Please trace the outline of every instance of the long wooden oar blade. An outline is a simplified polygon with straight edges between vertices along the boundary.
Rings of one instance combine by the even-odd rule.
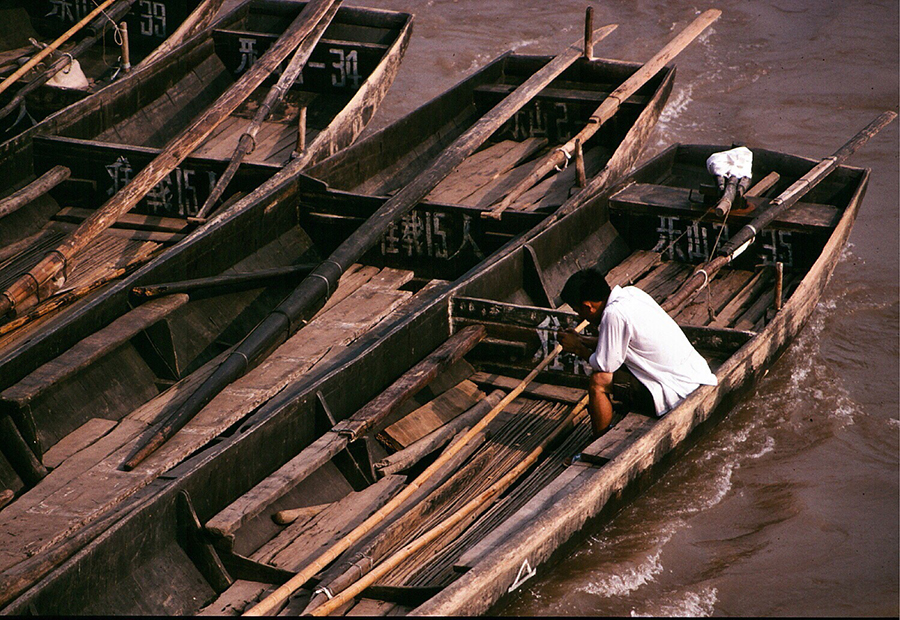
[[[564,166],[574,155],[576,141],[583,145],[616,113],[623,103],[652,78],[669,62],[681,52],[721,15],[721,11],[717,9],[709,9],[699,16],[606,98],[591,116],[588,125],[562,147],[553,151],[524,179],[515,186],[494,209],[482,213],[482,217],[499,219],[502,213],[527,191],[555,169]]]
[[[269,614],[279,606],[295,591],[304,585],[311,578],[327,566],[354,543],[370,531],[411,496],[434,474],[524,391],[527,387],[562,351],[561,345],[557,345],[529,374],[517,387],[512,390],[476,424],[446,450],[412,482],[386,504],[361,524],[300,571],[287,582],[244,614],[246,616],[259,616]],[[575,332],[582,332],[589,323],[584,321],[575,328]]]
[[[250,125],[241,136],[225,171],[219,179],[196,216],[198,219],[207,217],[226,189],[244,159],[255,148],[257,135],[264,122],[269,116],[276,103],[281,100],[300,75],[316,46],[339,9],[336,3],[318,23],[312,33],[301,42],[283,73],[269,91],[254,116]]]
[[[171,416],[171,422],[150,438],[124,465],[125,469],[132,469],[182,427],[223,389],[270,353],[289,337],[300,329],[336,288],[341,274],[379,241],[390,225],[412,209],[441,181],[480,146],[519,110],[575,61],[582,53],[581,45],[575,43],[526,80],[443,151],[432,165],[387,201],[358,228],[249,334],[210,376]],[[604,37],[617,27],[612,25],[601,30]]]
[[[825,158],[778,196],[769,202],[765,210],[745,226],[720,248],[719,256],[697,268],[678,290],[661,305],[668,313],[679,308],[698,292],[703,289],[721,268],[728,264],[750,246],[758,233],[765,229],[772,221],[798,202],[804,196],[882,129],[896,118],[897,114],[892,111],[886,111],[880,115],[831,156]]]
[[[31,270],[12,284],[0,297],[0,317],[16,309],[25,303],[60,287],[64,279],[59,277],[72,257],[111,225],[123,214],[129,211],[176,167],[270,75],[304,37],[308,35],[323,16],[338,0],[311,0],[301,11],[288,28],[250,68],[193,123],[167,144],[166,148],[157,156],[120,191],[88,218],[55,249],[50,252]]]

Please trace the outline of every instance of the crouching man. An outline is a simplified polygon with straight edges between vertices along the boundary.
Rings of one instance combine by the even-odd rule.
[[[674,407],[700,385],[716,385],[717,380],[703,357],[695,350],[674,320],[645,292],[633,286],[609,288],[604,275],[596,269],[586,269],[573,274],[566,283],[561,293],[562,300],[573,308],[580,317],[598,328],[598,338],[583,337],[570,329],[560,335],[560,343],[565,351],[575,354],[589,362],[593,370],[589,388],[589,409],[594,437],[598,436],[611,424],[613,412],[610,395],[628,411],[661,416]]]

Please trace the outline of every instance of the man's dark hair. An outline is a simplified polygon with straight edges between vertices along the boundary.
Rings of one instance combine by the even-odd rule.
[[[560,294],[561,299],[576,311],[583,301],[606,301],[610,294],[611,290],[603,273],[597,268],[589,268],[577,272],[568,279]]]

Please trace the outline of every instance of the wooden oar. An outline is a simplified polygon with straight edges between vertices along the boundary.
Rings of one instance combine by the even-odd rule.
[[[179,293],[185,293],[192,294],[215,289],[217,294],[229,293],[267,286],[273,282],[289,279],[300,280],[299,276],[305,276],[317,266],[314,262],[303,264],[273,268],[249,272],[215,276],[210,277],[133,287],[131,292],[136,298],[149,299]]]
[[[256,616],[267,615],[278,607],[295,591],[301,587],[312,577],[327,566],[354,543],[369,532],[414,493],[433,475],[474,437],[479,433],[516,398],[523,392],[526,388],[562,351],[562,346],[558,344],[529,374],[529,375],[459,439],[447,449],[412,482],[374,514],[300,571],[292,578],[244,614],[246,616]],[[582,332],[588,324],[586,320],[576,327],[575,332]]]
[[[15,72],[0,83],[0,93],[4,92],[20,77],[37,65],[40,61],[51,53],[82,29],[116,0],[106,0],[98,6],[53,42],[36,54],[27,62]],[[135,0],[131,0],[130,4]]]
[[[480,146],[520,109],[577,59],[582,53],[582,46],[576,42],[519,86],[444,150],[434,163],[387,201],[360,226],[237,346],[235,350],[172,415],[173,423],[162,433],[154,435],[123,465],[127,469],[132,468],[153,451],[149,446],[159,446],[193,417],[217,394],[300,329],[336,288],[341,274],[379,241],[390,225],[412,209],[441,181]],[[613,31],[616,25],[603,27],[595,37],[599,41]]]
[[[595,111],[591,116],[588,125],[563,146],[549,153],[539,165],[524,179],[515,186],[493,210],[481,212],[484,218],[500,219],[502,213],[527,191],[555,169],[565,166],[574,155],[576,141],[583,145],[613,116],[623,103],[652,78],[721,15],[721,10],[709,9],[698,17],[637,71],[610,94]]]
[[[679,309],[705,287],[721,268],[728,264],[750,246],[758,233],[795,204],[804,196],[884,127],[895,119],[897,114],[892,111],[886,111],[874,120],[831,156],[825,158],[778,196],[769,202],[760,215],[746,225],[719,249],[719,256],[697,267],[680,288],[661,305],[664,310],[671,313]]]
[[[339,593],[330,592],[331,598],[310,612],[314,616],[326,616],[351,600],[388,573],[413,554],[454,527],[472,513],[497,497],[533,465],[544,451],[563,433],[569,430],[587,416],[585,412],[589,399],[587,394],[551,433],[515,467],[487,489],[471,500],[452,515],[404,546],[370,571],[363,577]]]
[[[311,0],[287,29],[249,69],[195,121],[168,144],[165,149],[126,185],[65,239],[60,246],[48,253],[33,269],[13,283],[0,299],[0,317],[49,289],[57,289],[63,282],[58,276],[71,258],[111,225],[123,214],[129,211],[155,186],[160,182],[179,164],[260,85],[316,26],[321,19],[338,0]]]
[[[263,102],[257,110],[250,124],[240,137],[234,152],[224,172],[216,182],[215,186],[197,214],[196,218],[205,218],[217,203],[237,171],[244,158],[256,148],[256,137],[264,122],[269,116],[275,104],[282,99],[301,73],[309,58],[337,11],[339,6],[335,5],[318,24],[313,32],[301,42],[288,65],[276,83],[268,92]]]

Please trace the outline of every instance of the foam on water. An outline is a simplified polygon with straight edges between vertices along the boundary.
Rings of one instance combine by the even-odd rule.
[[[666,529],[658,540],[654,549],[639,562],[636,566],[628,567],[617,566],[615,571],[598,581],[590,583],[580,588],[579,591],[603,597],[618,597],[628,594],[653,581],[656,576],[662,572],[663,568],[660,559],[663,549],[675,533],[680,528],[673,525]]]
[[[718,592],[715,587],[706,586],[695,592],[691,591],[670,595],[662,602],[652,604],[649,611],[639,611],[632,608],[631,617],[659,616],[670,617],[709,617],[714,613]]]

